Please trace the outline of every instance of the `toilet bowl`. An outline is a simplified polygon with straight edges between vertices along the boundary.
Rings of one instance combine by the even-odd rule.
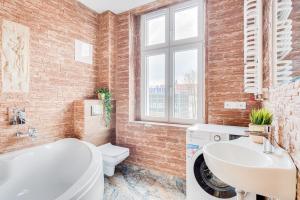
[[[104,174],[108,176],[113,176],[115,171],[115,167],[123,161],[129,156],[129,149],[127,148],[117,146],[110,144],[112,143],[108,143],[97,147],[98,150],[102,153],[103,161],[103,166]]]

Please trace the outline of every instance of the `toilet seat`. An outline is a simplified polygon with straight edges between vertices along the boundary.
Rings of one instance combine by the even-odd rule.
[[[99,151],[101,151],[103,159],[104,169],[104,173],[108,176],[113,176],[115,170],[115,166],[117,165],[126,159],[129,155],[129,149],[127,148],[117,146],[110,144],[112,143],[108,143],[97,147]]]

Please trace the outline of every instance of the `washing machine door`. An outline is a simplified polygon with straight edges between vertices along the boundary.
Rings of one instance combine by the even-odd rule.
[[[201,150],[195,155],[194,160],[194,164],[193,168],[195,179],[196,177],[197,182],[202,189],[212,196],[222,199],[229,199],[236,196],[235,188],[232,187],[223,182],[214,175],[208,168],[205,162],[202,150]]]

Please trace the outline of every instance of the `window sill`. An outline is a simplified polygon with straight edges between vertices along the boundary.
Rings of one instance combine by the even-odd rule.
[[[137,124],[142,125],[146,127],[159,126],[166,126],[170,127],[183,128],[188,128],[192,125],[184,124],[175,124],[171,123],[159,122],[143,121],[131,121],[128,123],[132,124],[137,125]]]

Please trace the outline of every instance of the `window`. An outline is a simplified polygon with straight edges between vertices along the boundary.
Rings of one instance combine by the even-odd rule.
[[[169,8],[156,11],[142,16],[141,25],[141,33],[142,37],[141,48],[142,77],[141,78],[141,120],[177,123],[186,123],[203,122],[204,70],[203,47],[204,49],[204,17],[203,0],[197,1],[191,1],[173,6]]]

